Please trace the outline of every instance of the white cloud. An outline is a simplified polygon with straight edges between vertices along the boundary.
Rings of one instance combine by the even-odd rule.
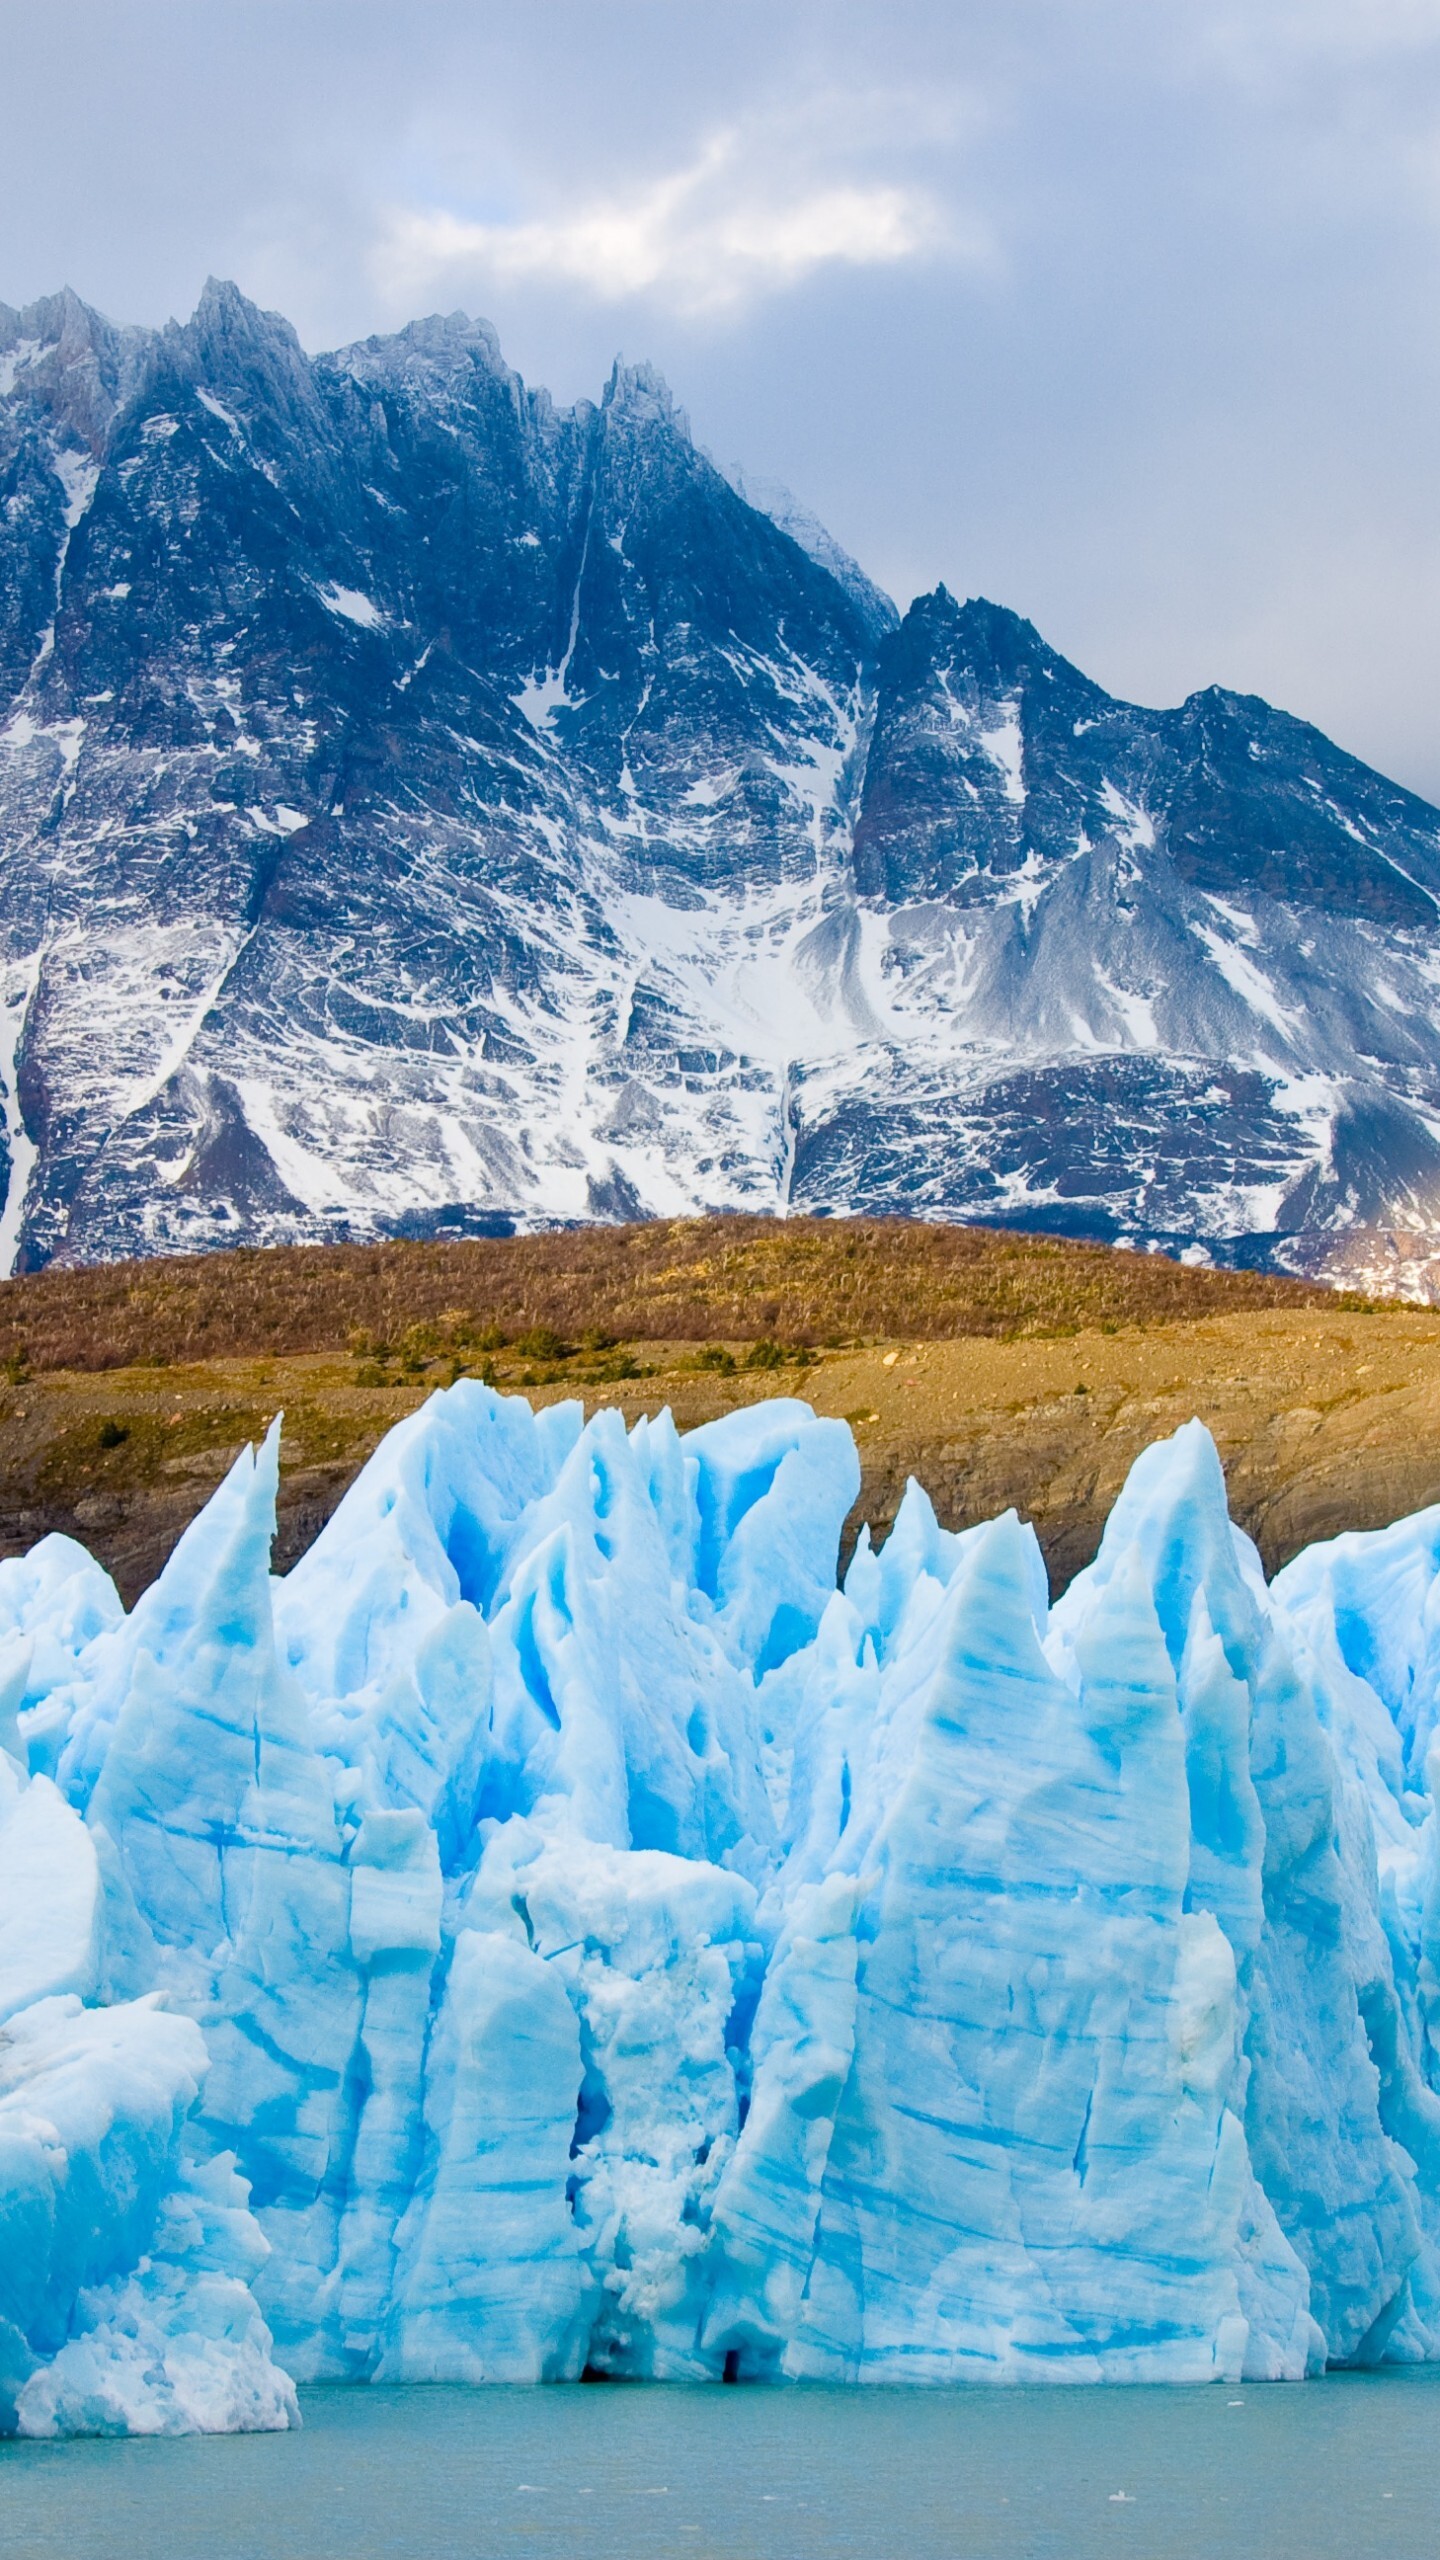
[[[405,310],[471,281],[545,281],[570,285],[607,302],[649,295],[693,313],[721,313],[795,286],[826,265],[857,267],[893,265],[943,245],[977,259],[985,253],[979,237],[960,235],[925,192],[904,184],[830,178],[816,173],[788,183],[749,163],[736,133],[713,137],[689,164],[636,191],[595,197],[573,209],[507,223],[471,220],[444,210],[399,209],[389,215],[374,254],[376,280],[389,300]]]
[[[1440,42],[1440,0],[1265,0],[1221,0],[1189,20],[1185,41],[1203,57],[1207,54],[1245,82],[1293,77],[1297,68],[1365,70],[1406,64],[1432,53]]]

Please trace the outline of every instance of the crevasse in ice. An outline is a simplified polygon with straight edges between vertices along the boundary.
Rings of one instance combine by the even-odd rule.
[[[278,1441],[243,1456],[130,1615],[84,1550],[59,1537],[0,1567],[0,2426],[33,2433],[249,2428],[294,2422],[294,2379],[799,2378],[870,2381],[1297,2379],[1327,2362],[1440,2357],[1440,1892],[1434,1811],[1440,1729],[1440,1511],[1308,1550],[1268,1587],[1199,1423],[1141,1457],[1094,1560],[1052,1609],[1035,1537],[1012,1515],[953,1535],[914,1484],[879,1550],[863,1531],[839,1588],[836,1559],[860,1474],[849,1430],[781,1399],[696,1430],[527,1404],[462,1381],[389,1435],[299,1566],[270,1578]]]

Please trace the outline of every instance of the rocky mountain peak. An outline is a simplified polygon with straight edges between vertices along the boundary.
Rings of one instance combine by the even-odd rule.
[[[717,470],[652,368],[618,363],[599,401],[558,407],[509,369],[490,327],[456,312],[311,360],[286,322],[213,282],[189,322],[120,331],[67,295],[0,318],[0,1264],[305,1236],[432,1233],[721,1207],[905,1210],[1145,1238],[1195,1255],[1354,1271],[1358,1237],[1390,1221],[1440,1237],[1440,1034],[1436,1021],[1440,816],[1284,712],[1216,686],[1167,711],[1112,699],[1005,606],[935,588],[900,616],[798,502]]]
[[[37,408],[52,418],[59,433],[97,458],[103,449],[116,408],[125,396],[139,363],[147,333],[115,328],[68,287],[19,311],[0,304],[0,396],[13,413]]]
[[[457,310],[447,315],[429,315],[390,335],[373,335],[338,352],[330,361],[364,382],[427,380],[433,385],[462,385],[478,371],[509,386],[520,384],[503,358],[497,334],[489,323]]]
[[[601,408],[608,423],[646,429],[658,426],[669,430],[687,443],[691,440],[688,416],[676,402],[662,375],[647,362],[629,363],[617,355],[605,388]]]
[[[782,482],[753,475],[736,466],[724,474],[744,504],[765,515],[838,583],[858,609],[873,642],[897,626],[900,618],[892,599],[872,581],[814,513]]]

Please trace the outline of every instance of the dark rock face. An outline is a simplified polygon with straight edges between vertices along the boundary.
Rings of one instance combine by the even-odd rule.
[[[1009,612],[935,591],[902,620],[790,500],[767,514],[712,468],[652,373],[618,367],[600,404],[560,410],[508,370],[487,327],[452,317],[312,361],[283,322],[214,284],[184,327],[117,331],[67,294],[0,318],[0,1040],[5,1268],[250,1240],[436,1233],[723,1207],[894,1210],[997,1219],[1323,1268],[1328,1238],[1371,1227],[1440,1228],[1440,816],[1281,712],[1215,689],[1165,713],[1113,702]]]

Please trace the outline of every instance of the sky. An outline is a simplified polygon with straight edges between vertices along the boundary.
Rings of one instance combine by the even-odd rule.
[[[1428,797],[1440,788],[1440,0],[482,0],[0,0],[0,299],[19,305],[66,282],[114,319],[154,323],[189,313],[211,271],[288,316],[312,351],[457,307],[492,319],[510,362],[563,399],[597,395],[616,351],[657,363],[716,459],[789,485],[902,605],[937,582],[1010,605],[1116,694],[1158,705],[1212,682],[1266,695]]]

